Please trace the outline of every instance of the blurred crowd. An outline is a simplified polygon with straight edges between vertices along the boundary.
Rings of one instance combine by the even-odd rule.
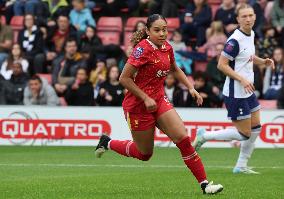
[[[256,12],[256,22],[254,28],[256,35],[256,54],[263,58],[273,58],[276,68],[272,70],[261,66],[255,66],[255,93],[259,99],[272,100],[277,101],[278,108],[284,108],[284,0],[269,1],[265,0],[212,0],[208,1],[202,0],[62,0],[0,0],[1,11],[0,36],[0,104],[15,105],[53,105],[88,106],[121,106],[126,91],[118,81],[121,72],[134,47],[115,44],[104,44],[101,38],[97,34],[96,23],[101,16],[123,16],[124,23],[130,17],[144,17],[158,12],[167,18],[178,18],[181,26],[170,34],[169,41],[174,49],[177,64],[194,84],[196,90],[201,94],[204,99],[203,107],[223,107],[222,90],[225,77],[217,68],[218,59],[227,39],[234,30],[238,28],[235,11],[238,6],[244,3],[250,3]],[[170,73],[165,82],[165,92],[171,102],[177,107],[195,107],[196,105],[186,89]],[[24,27],[16,34],[12,30],[10,23],[14,16],[24,16]],[[145,28],[145,20],[137,21],[134,31]],[[199,63],[206,64],[203,68],[199,68]]]

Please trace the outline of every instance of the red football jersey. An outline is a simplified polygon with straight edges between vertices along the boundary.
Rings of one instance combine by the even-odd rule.
[[[173,50],[170,44],[166,41],[160,49],[155,46],[151,41],[145,39],[138,43],[135,47],[127,62],[133,66],[137,69],[137,73],[134,79],[135,84],[149,96],[157,102],[162,97],[165,95],[164,90],[164,82],[166,77],[170,70],[171,64],[174,63],[174,55]],[[127,92],[123,102],[123,108],[129,112],[141,112],[141,106],[140,106],[143,101],[135,96],[131,92]],[[145,111],[147,109],[143,106]]]

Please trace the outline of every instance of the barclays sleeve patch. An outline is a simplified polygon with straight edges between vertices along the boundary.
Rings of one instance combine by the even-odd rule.
[[[239,54],[239,44],[237,40],[233,39],[232,39],[230,40],[226,43],[226,44],[224,48],[224,52],[231,57],[234,58]]]
[[[140,58],[144,51],[144,48],[140,47],[138,47],[134,50],[133,55],[136,59]]]

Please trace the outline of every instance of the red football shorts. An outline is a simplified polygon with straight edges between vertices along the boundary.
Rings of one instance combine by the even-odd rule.
[[[172,109],[173,107],[166,96],[162,97],[157,104],[157,110],[153,112],[148,112],[145,108],[145,107],[144,103],[140,104],[141,108],[138,108],[142,111],[133,112],[130,112],[124,109],[125,118],[131,131],[144,131],[155,127],[156,122],[160,115]],[[137,110],[137,106],[135,109]]]

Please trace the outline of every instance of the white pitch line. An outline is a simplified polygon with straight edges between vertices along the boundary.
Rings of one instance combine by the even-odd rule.
[[[183,168],[186,166],[180,165],[133,165],[105,164],[38,164],[18,163],[0,163],[0,166],[3,167],[7,166],[16,167],[108,167],[127,168]],[[214,168],[227,169],[231,169],[234,167],[222,165],[205,165],[205,168]],[[284,167],[280,166],[273,166],[271,167],[254,167],[252,168],[261,169],[284,169]]]

